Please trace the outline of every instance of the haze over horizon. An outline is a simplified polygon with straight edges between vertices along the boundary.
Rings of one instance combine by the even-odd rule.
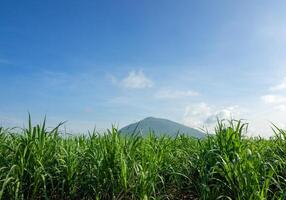
[[[0,87],[2,94],[0,100],[0,126],[25,125],[29,111],[34,120],[40,122],[47,114],[48,124],[53,125],[61,121],[68,120],[66,126],[75,131],[83,131],[93,129],[95,124],[100,129],[110,128],[113,122],[123,126],[151,116],[169,119],[196,128],[205,126],[213,127],[217,117],[224,118],[232,117],[246,119],[250,124],[250,135],[258,135],[267,136],[271,135],[270,122],[286,128],[286,24],[285,1],[190,1],[159,0],[155,2],[150,0],[136,1],[126,0],[120,1],[31,1],[2,1],[0,8]]]

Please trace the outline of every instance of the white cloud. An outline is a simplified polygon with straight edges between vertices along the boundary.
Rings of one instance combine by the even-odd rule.
[[[266,104],[272,106],[272,110],[273,109],[277,111],[284,112],[286,111],[286,97],[285,93],[286,89],[286,76],[280,83],[270,88],[270,91],[272,91],[272,93],[261,96],[261,100]]]
[[[205,121],[206,124],[209,125],[213,125],[217,123],[217,119],[231,119],[235,117],[235,116],[237,117],[239,116],[239,112],[236,109],[236,107],[226,107],[228,108],[224,108],[220,110],[214,111]]]
[[[132,71],[128,73],[127,77],[123,78],[122,80],[118,80],[113,76],[109,76],[110,79],[113,84],[117,84],[125,88],[132,89],[138,89],[151,88],[153,85],[153,81],[146,77],[142,70],[138,70],[140,71]]]
[[[199,94],[200,93],[190,90],[183,91],[181,90],[173,90],[163,89],[165,90],[160,90],[156,95],[155,93],[155,97],[161,99],[173,99],[187,97],[198,96]]]
[[[276,111],[285,112],[286,110],[286,96],[282,95],[278,95],[268,94],[269,95],[265,95],[261,97],[262,101],[266,104],[273,106],[273,107]]]
[[[239,106],[232,106],[219,109],[210,106],[205,103],[200,103],[198,104],[190,105],[186,107],[184,116],[183,118],[183,122],[187,125],[192,126],[190,127],[201,128],[205,127],[208,128],[212,128],[216,125],[217,121],[217,119],[231,119],[233,118],[238,119],[240,116]]]
[[[207,104],[202,102],[202,103],[197,104],[193,105],[188,105],[185,109],[185,113],[183,119],[184,124],[197,128],[199,127],[201,128],[206,118],[211,115],[212,112],[211,109]]]
[[[286,103],[286,97],[281,95],[277,95],[267,94],[269,95],[265,95],[261,97],[261,98],[264,103],[277,105],[278,104],[282,104]]]
[[[284,112],[286,111],[286,105],[278,105],[274,107],[275,109],[279,111]]]
[[[286,90],[286,77],[285,77],[280,84],[274,86],[269,89],[272,91],[279,91]]]
[[[122,80],[122,83],[125,88],[141,89],[145,88],[149,88],[153,86],[153,82],[145,76],[145,74],[141,70],[139,71],[133,71],[129,72],[128,76]]]

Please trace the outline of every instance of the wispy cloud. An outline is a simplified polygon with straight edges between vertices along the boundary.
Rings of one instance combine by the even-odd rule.
[[[0,114],[0,128],[1,126],[8,127],[20,127],[23,123],[23,121],[18,119],[18,118],[11,116],[3,115],[1,112]]]
[[[98,89],[99,76],[93,72],[91,71],[80,72],[76,73],[68,72],[63,72],[51,71],[45,70],[47,71],[42,71],[38,73],[34,73],[36,78],[41,77],[41,79],[45,86],[46,86],[50,89],[63,90],[71,91],[75,92],[80,93],[84,91],[93,90],[94,92],[97,87]]]
[[[149,88],[153,86],[153,82],[148,78],[147,78],[143,72],[143,71],[139,70],[141,71],[133,71],[129,72],[128,76],[122,80],[122,85],[126,88],[138,89]]]
[[[46,83],[50,86],[60,86],[67,85],[72,82],[73,79],[72,75],[67,73],[62,72],[46,71],[42,71],[44,72],[40,72],[40,74],[45,82]]]
[[[188,97],[198,96],[199,94],[198,92],[190,90],[177,90],[165,89],[161,89],[163,90],[159,90],[155,95],[156,98],[163,99],[175,99],[179,98]]]
[[[266,39],[273,44],[276,43],[283,46],[285,44],[286,40],[286,33],[285,22],[282,18],[271,16],[266,16],[268,17],[264,17],[264,19],[257,28],[257,33],[259,34],[255,36],[261,37],[265,40]]]
[[[120,97],[115,97],[108,100],[107,102],[113,104],[118,104],[123,105],[121,104],[125,105],[123,104],[130,105],[131,103],[130,98],[129,98],[122,96],[118,96]]]
[[[286,111],[286,96],[282,95],[270,94],[266,95],[265,95],[261,97],[262,101],[267,104],[273,106],[274,109],[282,112]]]
[[[282,104],[286,103],[286,97],[281,95],[277,95],[269,94],[267,95],[263,95],[261,98],[264,103],[277,105],[278,104]]]
[[[281,83],[278,84],[270,88],[271,91],[285,91],[286,89],[286,78],[285,76]]]
[[[278,105],[273,108],[277,110],[279,111],[284,112],[286,111],[286,105],[285,105],[281,104],[283,105]]]
[[[151,88],[153,85],[153,81],[146,76],[142,70],[138,70],[140,71],[130,71],[127,76],[122,79],[123,80],[118,80],[117,78],[112,75],[110,75],[108,76],[112,83],[118,85],[122,86],[123,88],[132,89],[140,89]]]
[[[261,96],[261,98],[262,102],[268,105],[273,106],[271,107],[278,111],[285,112],[286,110],[286,97],[285,93],[286,89],[286,76],[280,83],[271,87],[270,88],[271,93]]]

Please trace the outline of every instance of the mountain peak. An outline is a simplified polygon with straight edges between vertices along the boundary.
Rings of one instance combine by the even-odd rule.
[[[147,117],[140,121],[149,120],[153,120],[158,119],[160,118],[156,118],[151,116],[149,117]]]
[[[178,134],[183,134],[191,136],[198,138],[201,138],[205,136],[205,134],[198,130],[193,128],[188,127],[182,124],[177,123],[167,119],[152,117],[148,117],[137,122],[124,127],[119,131],[123,133],[123,134],[127,134],[138,133],[145,135],[151,132],[154,132],[154,134],[159,135],[166,135],[175,136]]]

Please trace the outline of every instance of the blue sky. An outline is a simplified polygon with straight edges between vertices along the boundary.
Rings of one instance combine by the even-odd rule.
[[[285,117],[286,111],[286,26],[285,1],[200,1],[148,0],[136,1],[130,0],[114,1],[10,1],[1,1],[0,12],[0,88],[2,94],[0,100],[0,124],[5,125],[23,125],[27,118],[27,111],[31,113],[35,121],[40,121],[46,114],[51,125],[67,120],[66,126],[75,131],[85,131],[93,128],[95,124],[100,129],[109,128],[113,122],[122,126],[148,116],[163,117],[195,127],[213,126],[215,117],[234,117],[247,119],[253,134],[270,135],[269,129],[270,121],[282,127],[286,125]]]

